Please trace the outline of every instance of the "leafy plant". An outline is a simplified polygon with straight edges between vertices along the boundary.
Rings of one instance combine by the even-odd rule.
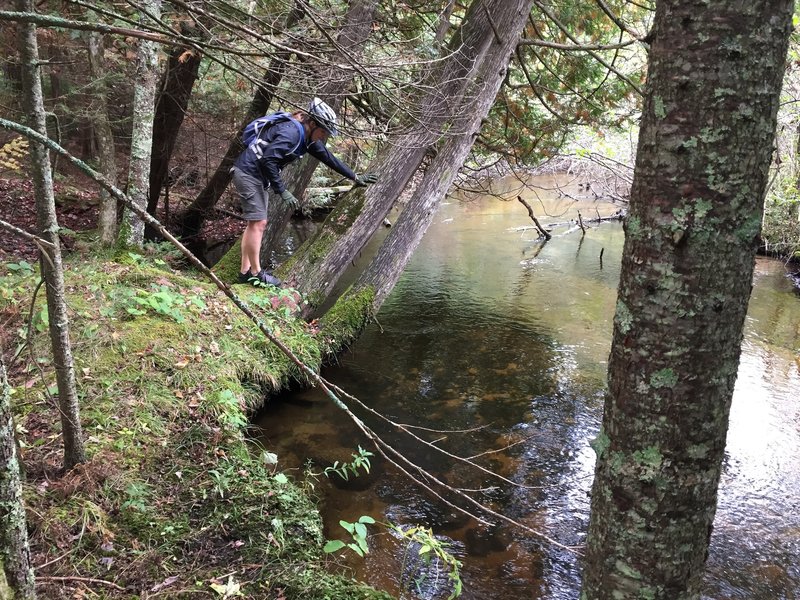
[[[368,553],[367,536],[367,530],[366,525],[371,524],[375,524],[375,520],[371,517],[367,515],[362,515],[356,522],[351,523],[344,520],[340,520],[339,524],[350,534],[353,541],[348,543],[341,540],[328,540],[323,549],[327,553],[332,553],[346,547],[352,550],[362,558]]]
[[[35,270],[32,264],[24,260],[22,260],[17,263],[7,263],[6,266],[8,270],[14,273],[22,275],[30,275],[34,274]]]
[[[135,481],[128,484],[125,490],[126,498],[122,505],[122,509],[132,509],[143,513],[148,510],[147,501],[151,493],[150,485],[140,481]]]
[[[462,564],[448,549],[451,544],[435,537],[431,528],[426,528],[419,526],[406,527],[390,524],[390,528],[403,539],[408,541],[403,560],[402,572],[405,576],[408,553],[411,548],[415,548],[425,567],[429,567],[435,560],[448,570],[448,578],[451,582],[453,588],[448,600],[456,599],[463,591],[463,586],[460,576],[460,570]],[[431,569],[426,568],[414,581],[418,591]]]
[[[333,465],[325,468],[323,472],[326,477],[330,477],[330,473],[335,473],[347,482],[350,476],[359,477],[359,469],[363,469],[369,475],[371,465],[369,457],[375,454],[363,449],[359,444],[357,453],[350,454],[354,459],[350,462],[339,463],[339,461],[335,461]]]
[[[185,319],[182,308],[188,307],[197,312],[201,312],[206,309],[206,305],[201,296],[194,294],[187,296],[164,285],[158,286],[152,285],[150,290],[132,290],[125,288],[112,292],[111,296],[115,306],[119,309],[123,309],[126,314],[133,316],[143,316],[149,311],[172,318],[176,323],[183,323]]]

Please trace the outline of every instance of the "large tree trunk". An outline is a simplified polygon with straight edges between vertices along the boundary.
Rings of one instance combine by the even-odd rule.
[[[64,444],[64,467],[68,470],[77,464],[85,461],[85,457],[69,331],[69,322],[64,293],[63,269],[48,151],[43,144],[30,142],[30,152],[38,228],[41,236],[53,244],[53,248],[48,250],[49,259],[41,259],[41,268],[45,282],[50,334],[58,391],[58,401]],[[32,24],[20,24],[20,52],[23,64],[23,101],[29,112],[28,118],[30,127],[43,135],[47,135],[42,93],[40,64],[36,34],[36,26]],[[21,12],[34,12],[33,0],[16,0],[16,8]]]
[[[519,0],[504,3],[502,10],[497,9],[492,15],[495,28],[503,37],[492,44],[480,67],[481,75],[467,91],[469,102],[465,104],[454,129],[460,133],[446,138],[440,143],[435,156],[427,168],[423,177],[393,228],[369,265],[361,275],[349,294],[339,301],[344,302],[354,294],[360,296],[363,290],[369,288],[372,292],[371,312],[376,312],[393,288],[428,228],[440,203],[467,157],[479,132],[481,123],[491,108],[505,76],[511,56],[514,51],[533,4],[533,0]]]
[[[372,32],[372,26],[377,4],[377,0],[353,0],[350,5],[342,27],[337,38],[337,47],[341,48],[353,59],[358,60],[362,53],[364,45]],[[266,256],[268,261],[270,252],[276,248],[279,240],[291,217],[291,211],[282,201],[270,202],[268,223],[262,239],[262,256]],[[284,179],[288,187],[298,199],[302,197],[319,162],[307,154],[303,159],[292,164],[285,170]],[[328,75],[319,77],[325,82],[317,95],[339,113],[342,106],[344,96],[352,84],[353,76],[332,78]]]
[[[291,55],[289,51],[276,52],[270,63],[243,119],[236,133],[231,140],[225,154],[217,168],[205,187],[195,199],[176,219],[176,224],[182,238],[187,241],[197,236],[205,220],[224,192],[231,180],[230,170],[235,160],[244,149],[240,139],[246,125],[267,112],[274,95],[274,91],[281,81]],[[295,5],[286,20],[285,29],[290,29],[302,19],[305,14],[300,5]]]
[[[102,33],[90,32],[88,38],[88,58],[90,75],[94,85],[99,87],[93,95],[93,101],[95,105],[93,112],[93,126],[98,154],[99,170],[112,184],[116,185],[117,173],[113,133],[111,127],[106,99],[107,86],[105,82],[106,76]],[[117,201],[106,190],[100,189],[101,202],[98,226],[101,244],[107,247],[113,245],[116,238],[117,220]]]
[[[0,353],[0,507],[0,556],[2,556],[2,568],[6,582],[13,592],[6,596],[0,586],[0,598],[14,598],[22,600],[32,600],[36,598],[27,532],[25,511],[22,501],[22,488],[16,443],[16,433],[11,405],[11,391],[7,380],[5,367]]]
[[[184,119],[194,84],[197,79],[202,58],[198,51],[184,47],[176,46],[170,53],[159,89],[154,118],[150,170],[149,190],[147,212],[155,217],[162,188],[168,176],[170,162],[180,128]],[[195,28],[183,25],[183,35],[192,35],[196,33]],[[150,236],[154,233],[148,229],[145,233]]]
[[[128,196],[134,204],[144,210],[148,203],[149,177],[153,139],[153,131],[157,77],[157,44],[148,40],[139,40],[136,64],[136,84],[134,90],[133,117],[130,160],[127,189]],[[124,247],[142,247],[144,240],[144,222],[130,210],[125,210],[119,236],[119,244]],[[142,13],[141,22],[150,22],[145,13],[158,18],[161,13],[161,0],[144,0],[141,7]]]
[[[432,78],[425,86],[426,91],[417,106],[418,118],[407,134],[384,147],[370,170],[380,177],[379,182],[364,189],[357,189],[344,196],[313,239],[303,245],[279,273],[308,296],[308,313],[325,300],[346,268],[380,225],[433,144],[441,137],[443,129],[452,123],[453,116],[460,114],[466,88],[477,72],[477,68],[495,38],[490,16],[503,9],[505,3],[499,0],[476,0],[470,6],[462,24],[449,43],[450,55],[441,62]]]
[[[792,13],[791,0],[747,2],[666,0],[657,2],[644,110],[630,204],[609,367],[609,385],[601,431],[593,445],[598,454],[581,598],[588,600],[645,598],[669,600],[698,599],[714,516],[731,402],[754,263]]]

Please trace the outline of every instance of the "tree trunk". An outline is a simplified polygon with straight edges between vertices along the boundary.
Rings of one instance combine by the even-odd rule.
[[[212,210],[230,182],[231,178],[230,169],[238,155],[245,149],[240,139],[246,125],[267,112],[274,95],[274,91],[282,79],[290,54],[289,50],[276,53],[263,77],[262,82],[256,91],[245,116],[230,143],[222,160],[205,187],[195,199],[175,220],[182,239],[186,240],[197,236],[207,216]],[[305,14],[300,5],[296,5],[286,18],[285,30],[292,28]]]
[[[431,79],[424,87],[428,92],[424,93],[418,105],[419,117],[407,134],[384,147],[370,170],[380,177],[378,183],[362,189],[357,189],[344,196],[313,239],[303,245],[278,273],[304,293],[309,300],[308,313],[321,304],[330,293],[342,273],[380,225],[433,144],[439,139],[454,115],[460,114],[466,87],[474,76],[487,50],[494,40],[493,28],[489,16],[503,10],[505,3],[499,0],[476,0],[470,6],[462,24],[449,44],[450,54],[440,64]]]
[[[202,57],[200,53],[195,50],[177,46],[170,53],[165,71],[160,85],[154,120],[150,170],[149,195],[147,210],[149,214],[155,216],[162,188],[168,176],[170,162],[180,128],[184,119],[194,84],[197,79]],[[194,29],[184,25],[184,35],[195,35]],[[146,235],[152,236],[153,232],[148,230]]]
[[[132,136],[127,189],[128,196],[136,206],[145,209],[148,203],[149,176],[153,138],[153,132],[158,59],[156,43],[146,40],[139,40],[136,64],[136,84],[134,90]],[[119,236],[119,244],[123,247],[142,247],[144,239],[144,222],[130,210],[124,210],[123,221]],[[143,0],[140,21],[147,24],[150,20],[146,13],[157,18],[161,15],[161,0]]]
[[[359,294],[365,287],[373,291],[372,312],[376,312],[393,288],[429,226],[442,199],[449,189],[468,155],[479,132],[481,123],[491,108],[506,74],[510,60],[533,4],[533,0],[519,0],[505,3],[501,10],[495,10],[492,15],[495,28],[503,37],[493,43],[480,66],[481,75],[467,91],[467,96],[470,100],[464,107],[454,129],[462,133],[445,138],[441,143],[423,178],[375,257],[356,282],[351,293]]]
[[[116,185],[117,179],[117,173],[113,133],[109,117],[106,95],[107,91],[103,41],[102,33],[90,32],[88,38],[88,58],[90,75],[94,85],[99,87],[93,95],[93,100],[95,104],[93,126],[97,147],[99,166],[99,170],[112,184]],[[116,238],[117,220],[117,202],[106,190],[100,189],[101,202],[99,220],[98,224],[101,244],[107,247],[112,246]]]
[[[337,46],[345,50],[351,59],[357,60],[362,54],[364,45],[372,32],[372,25],[377,5],[376,0],[352,0],[337,39]],[[262,241],[262,256],[269,258],[271,251],[277,248],[278,242],[291,217],[291,212],[282,201],[270,202],[268,223]],[[284,175],[287,186],[298,198],[302,197],[319,163],[319,162],[309,155],[288,166]],[[353,77],[333,78],[329,77],[320,77],[325,82],[318,96],[326,102],[338,113],[342,106],[344,96],[352,84]]]
[[[70,343],[68,314],[64,294],[63,271],[49,157],[46,147],[40,143],[30,142],[30,153],[37,217],[37,225],[41,236],[53,244],[54,248],[49,250],[49,259],[41,260],[42,273],[45,281],[50,333],[58,390],[58,398],[64,444],[64,467],[68,470],[85,459],[73,362]],[[23,64],[23,105],[29,107],[29,127],[46,136],[46,120],[43,102],[40,65],[35,24],[20,24],[20,52]],[[33,0],[16,0],[17,11],[33,12]]]
[[[27,532],[25,511],[22,501],[22,487],[17,452],[15,430],[10,395],[10,387],[7,380],[5,367],[0,354],[0,507],[0,554],[6,582],[13,592],[10,596],[4,595],[0,586],[0,596],[25,600],[32,600],[36,598]]]
[[[657,1],[647,80],[648,84],[633,183],[609,367],[609,385],[601,431],[592,445],[598,453],[581,599],[699,599],[703,569],[712,528],[732,394],[737,373],[743,327],[750,292],[792,12],[790,0],[737,3],[715,0],[700,4],[686,0]]]

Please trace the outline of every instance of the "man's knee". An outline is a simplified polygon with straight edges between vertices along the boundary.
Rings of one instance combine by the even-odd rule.
[[[247,228],[255,232],[263,232],[266,227],[267,220],[259,220],[257,221],[248,221]]]

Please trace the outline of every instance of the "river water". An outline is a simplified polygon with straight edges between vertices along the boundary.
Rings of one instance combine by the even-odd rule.
[[[500,448],[475,460],[526,488],[515,487],[470,469],[408,439],[386,431],[386,436],[397,448],[452,485],[473,490],[473,497],[567,547],[584,543],[595,455],[588,445],[599,429],[623,237],[619,222],[591,225],[584,235],[565,226],[554,229],[555,237],[542,247],[533,231],[516,229],[532,225],[522,204],[486,196],[449,200],[440,210],[400,281],[373,324],[324,376],[396,421],[449,432],[417,432],[452,453],[469,457]],[[718,507],[707,568],[704,599],[795,599],[800,595],[800,301],[778,260],[758,259],[734,401]],[[321,476],[315,487],[321,497],[328,539],[348,537],[338,523],[369,515],[381,522],[430,527],[462,562],[463,599],[540,598],[574,600],[580,587],[580,556],[523,530],[505,524],[485,526],[429,496],[375,456],[371,473],[347,484]],[[272,403],[259,421],[263,441],[300,480],[307,460],[316,473],[335,461],[347,461],[358,445],[370,447],[354,425],[316,389],[297,392]],[[372,525],[367,558],[342,555],[336,561],[354,570],[356,577],[403,598],[445,598],[432,574],[412,573],[404,546],[384,528]],[[594,201],[565,178],[537,177],[523,194],[543,222],[564,222],[580,210],[585,218],[612,214],[619,206]]]

